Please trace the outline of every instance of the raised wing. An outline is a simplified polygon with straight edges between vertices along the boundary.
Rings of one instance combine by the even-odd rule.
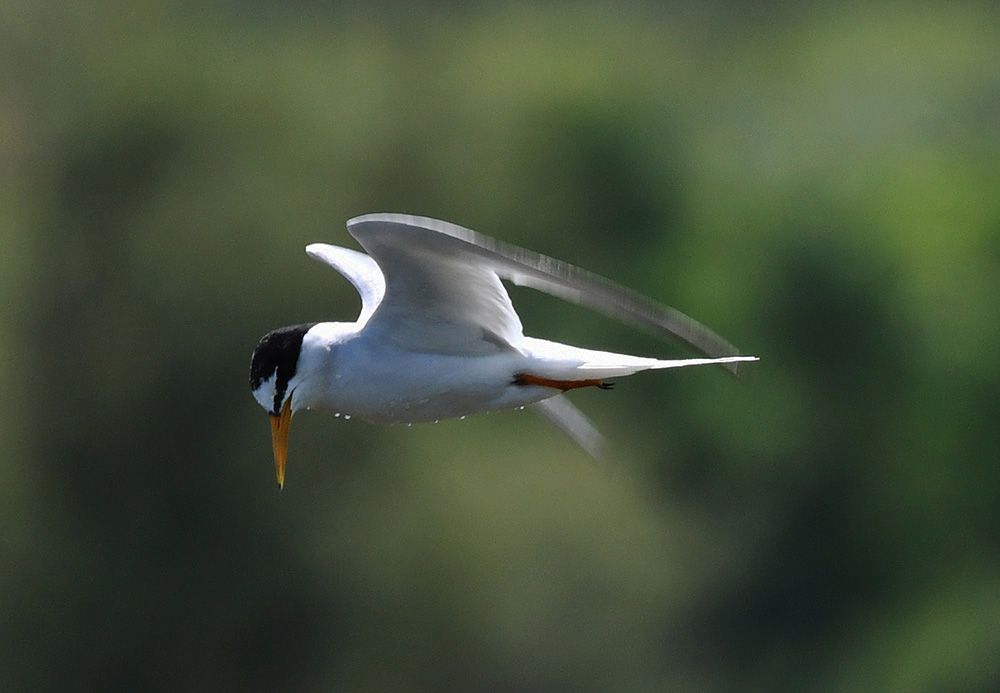
[[[377,263],[385,278],[385,295],[369,325],[370,330],[383,330],[382,338],[414,351],[426,350],[439,353],[483,354],[512,348],[523,339],[522,326],[493,263],[473,252],[474,246],[428,227],[416,218],[397,215],[375,214],[348,220],[348,229]]]
[[[393,312],[414,308],[423,315],[440,314],[454,320],[506,326],[506,331],[496,331],[506,338],[514,332],[520,337],[520,324],[499,278],[507,279],[518,285],[533,288],[677,339],[713,358],[738,355],[738,349],[714,332],[686,315],[602,277],[552,258],[478,234],[468,229],[439,220],[399,214],[369,214],[350,220],[347,225],[352,234],[378,263],[386,277],[387,292],[379,313],[391,306]],[[477,306],[490,303],[492,311],[478,313]],[[738,363],[730,363],[722,366],[735,373]]]
[[[331,266],[348,279],[360,294],[362,305],[361,311],[357,321],[360,327],[366,323],[381,302],[385,293],[385,279],[377,263],[369,256],[351,249],[320,243],[307,245],[306,252],[310,257]]]

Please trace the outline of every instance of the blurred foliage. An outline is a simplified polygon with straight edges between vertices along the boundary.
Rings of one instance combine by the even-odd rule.
[[[996,426],[1000,412],[1000,150],[1000,18],[991,3],[844,4],[792,3],[491,5],[133,2],[49,3],[9,0],[0,6],[0,358],[5,484],[0,492],[0,686],[5,690],[789,690],[984,691],[1000,689],[1000,475]],[[573,399],[599,422],[614,447],[615,479],[530,413],[505,413],[409,428],[346,423],[320,413],[296,417],[286,491],[275,492],[267,426],[245,383],[250,352],[260,335],[281,324],[352,317],[359,301],[345,281],[304,257],[302,246],[316,240],[353,245],[342,221],[375,210],[438,216],[592,269],[692,314],[762,359],[740,384],[711,369],[646,374],[621,382],[615,393],[581,392]],[[666,356],[672,347],[555,300],[516,291],[529,333],[594,346]]]

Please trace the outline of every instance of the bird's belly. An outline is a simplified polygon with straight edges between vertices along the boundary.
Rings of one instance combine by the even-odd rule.
[[[324,406],[338,412],[377,422],[396,423],[413,423],[460,417],[471,414],[526,405],[556,394],[549,388],[512,384],[523,358],[519,354],[506,352],[481,356],[461,356],[399,352],[388,358],[366,358],[360,353],[357,358],[343,359],[331,379],[328,398]]]

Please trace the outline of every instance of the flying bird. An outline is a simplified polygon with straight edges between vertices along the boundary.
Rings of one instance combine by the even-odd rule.
[[[363,306],[356,322],[320,322],[283,327],[264,335],[253,352],[249,379],[255,399],[270,415],[275,466],[279,487],[284,481],[291,416],[300,409],[324,408],[344,416],[389,423],[419,423],[533,405],[596,457],[601,436],[581,412],[559,394],[582,387],[611,388],[609,380],[646,370],[721,363],[735,374],[739,363],[758,359],[743,355],[717,334],[685,315],[601,277],[565,263],[440,220],[384,212],[349,219],[347,229],[368,254],[319,242],[306,247],[307,255],[338,270],[359,292]],[[681,340],[707,357],[665,360],[591,350],[526,336],[501,279],[539,290]]]

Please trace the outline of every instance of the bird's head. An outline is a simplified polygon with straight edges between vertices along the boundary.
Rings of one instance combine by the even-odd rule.
[[[304,337],[314,324],[304,324],[280,328],[267,334],[262,338],[253,352],[250,373],[250,383],[255,400],[270,414],[274,455],[278,484],[283,486],[291,416],[301,403],[296,401],[293,405],[296,388],[302,377],[298,370]]]

